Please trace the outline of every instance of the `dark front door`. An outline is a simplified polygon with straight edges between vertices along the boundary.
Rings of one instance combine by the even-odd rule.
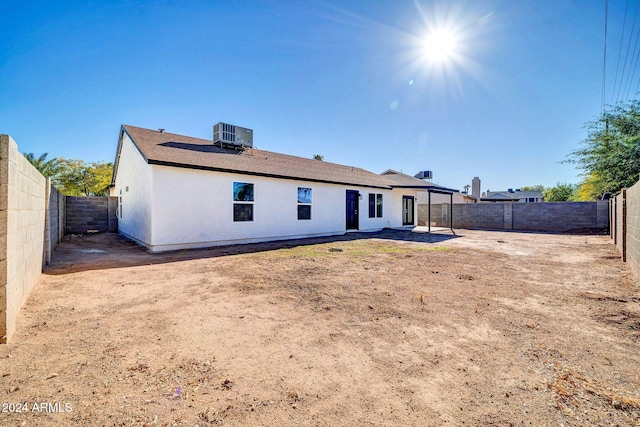
[[[359,218],[358,214],[359,206],[359,192],[351,190],[346,190],[346,230],[355,230],[359,229]]]
[[[403,196],[403,225],[414,225],[414,196]]]

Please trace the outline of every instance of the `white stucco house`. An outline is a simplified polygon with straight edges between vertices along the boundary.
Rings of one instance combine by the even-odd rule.
[[[110,194],[119,198],[118,215],[118,232],[156,252],[179,249],[318,236],[337,235],[352,231],[373,231],[388,228],[415,226],[417,217],[417,194],[429,187],[419,180],[399,183],[385,175],[379,175],[359,168],[292,156],[246,147],[230,147],[208,140],[124,125],[120,129]]]

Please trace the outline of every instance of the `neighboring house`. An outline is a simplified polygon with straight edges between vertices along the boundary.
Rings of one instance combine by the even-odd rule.
[[[387,175],[379,175],[359,168],[281,154],[250,148],[245,149],[219,145],[212,141],[124,125],[120,132],[112,182],[111,194],[119,197],[118,218],[119,232],[145,246],[154,252],[179,249],[317,236],[338,235],[352,230],[373,231],[388,227],[413,226],[416,222],[418,193],[426,190],[425,183],[417,179],[399,184]]]
[[[477,201],[475,197],[466,193],[459,193],[461,197],[460,196],[457,200],[459,201],[456,201],[456,196],[455,198],[456,193],[454,193],[454,203],[459,203],[466,204],[477,203]]]
[[[494,192],[488,191],[481,196],[481,201],[486,202],[519,202],[523,203],[528,202],[543,202],[543,197],[542,192],[538,190],[530,191],[525,191],[509,189],[510,190]]]

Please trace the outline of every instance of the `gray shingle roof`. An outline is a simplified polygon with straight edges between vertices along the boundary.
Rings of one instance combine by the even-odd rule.
[[[486,191],[486,197],[481,198],[484,200],[519,200],[523,198],[542,198],[543,196],[541,191],[537,190],[524,190],[520,191],[515,191],[511,192],[507,191],[498,191],[496,192]]]
[[[388,179],[393,187],[439,190],[449,192],[458,192],[458,190],[450,189],[440,185],[427,181],[422,180],[395,170],[388,169],[388,170],[382,173],[381,175]]]
[[[242,151],[221,148],[213,144],[213,140],[207,140],[126,125],[122,125],[122,130],[127,133],[145,159],[150,164],[238,173],[288,179],[292,179],[390,189],[393,184],[387,177],[375,174],[364,169],[255,149],[249,149]],[[117,158],[114,176],[117,171]]]

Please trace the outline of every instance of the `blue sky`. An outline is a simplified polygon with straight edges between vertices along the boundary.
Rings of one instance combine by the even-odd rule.
[[[379,173],[389,168],[413,175],[421,170],[433,170],[434,182],[460,189],[475,176],[482,178],[482,190],[496,191],[528,185],[580,181],[573,166],[559,163],[587,134],[582,124],[600,114],[603,60],[604,0],[336,1],[157,1],[43,2],[4,0],[0,8],[0,133],[11,134],[23,152],[94,161],[113,161],[120,123],[210,139],[213,124],[222,121],[253,129],[257,148],[307,157],[320,153],[327,161],[361,167]],[[446,28],[455,35],[455,46],[448,61],[434,62],[425,54],[424,39],[435,28]],[[609,1],[609,80],[613,81],[626,1]]]

